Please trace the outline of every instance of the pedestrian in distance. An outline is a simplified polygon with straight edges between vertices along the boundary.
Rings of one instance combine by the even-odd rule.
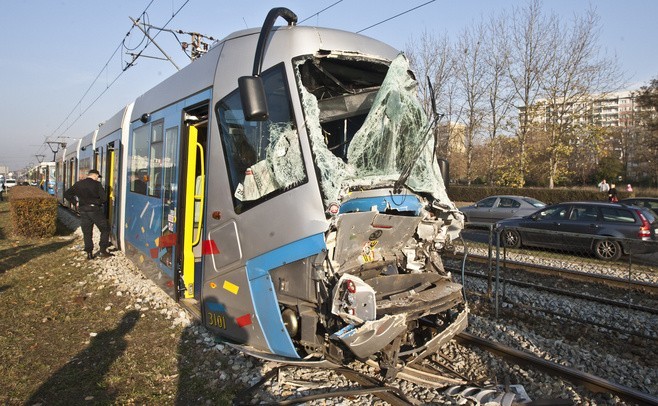
[[[613,183],[614,184],[610,184],[610,188],[608,192],[608,198],[609,202],[615,203],[619,201],[618,200],[616,185]]]
[[[602,193],[608,193],[610,189],[610,185],[606,182],[606,179],[603,179],[598,185],[599,191]]]
[[[104,214],[103,207],[107,200],[107,196],[102,184],[98,181],[100,174],[96,169],[89,170],[86,178],[77,182],[70,188],[64,192],[64,196],[68,201],[73,202],[77,198],[77,205],[80,216],[80,223],[84,240],[84,249],[87,254],[87,259],[94,259],[93,226],[95,225],[100,231],[100,240],[99,244],[100,248],[99,256],[103,258],[114,256],[106,250],[109,246],[110,226]]]

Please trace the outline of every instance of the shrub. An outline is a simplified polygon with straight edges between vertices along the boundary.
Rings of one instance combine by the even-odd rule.
[[[588,188],[557,188],[553,189],[545,188],[523,188],[501,187],[459,186],[451,185],[448,189],[448,195],[452,201],[463,202],[475,202],[492,195],[516,195],[532,197],[548,204],[552,204],[569,201],[607,201],[607,195],[598,191],[598,189],[592,187]],[[618,187],[618,195],[619,199],[633,197],[637,194],[633,192],[628,192]],[[642,196],[648,196],[652,193],[646,193]]]
[[[57,217],[57,210],[58,204],[56,198],[44,191],[35,187],[29,186],[13,186],[9,193],[11,218],[13,226],[14,232],[19,235],[26,237],[51,237],[56,233]]]

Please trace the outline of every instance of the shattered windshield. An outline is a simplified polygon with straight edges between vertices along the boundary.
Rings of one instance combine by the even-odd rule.
[[[325,207],[339,200],[344,190],[357,187],[393,186],[406,165],[413,163],[413,168],[405,185],[413,191],[428,193],[440,201],[448,202],[439,168],[433,154],[434,142],[432,138],[427,141],[428,121],[417,95],[417,83],[409,68],[409,62],[401,53],[388,66],[382,61],[351,56],[344,59],[330,58],[330,68],[325,67],[326,55],[297,62],[297,79],[301,84],[301,95],[315,163],[318,169]]]

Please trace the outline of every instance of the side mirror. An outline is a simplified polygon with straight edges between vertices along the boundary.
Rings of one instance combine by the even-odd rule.
[[[297,23],[297,17],[295,13],[288,9],[283,7],[278,7],[270,10],[261,28],[254,58],[254,62],[252,76],[246,76],[238,78],[238,82],[245,121],[264,121],[268,119],[268,110],[263,83],[260,77],[265,52],[273,26],[278,17],[284,18],[290,27]]]
[[[267,120],[269,116],[267,102],[265,94],[264,87],[261,77],[257,76],[243,76],[238,79],[239,88],[244,117],[248,121],[263,121]]]

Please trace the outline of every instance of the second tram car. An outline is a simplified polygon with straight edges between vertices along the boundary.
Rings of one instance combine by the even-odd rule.
[[[64,205],[61,192],[92,168],[99,170],[109,198],[107,214],[112,225],[113,241],[140,269],[196,315],[210,330],[252,355],[290,363],[332,365],[369,357],[390,371],[425,358],[466,327],[468,311],[461,286],[444,270],[440,254],[451,249],[463,226],[463,217],[448,197],[429,137],[431,124],[417,98],[417,85],[406,58],[390,46],[362,35],[325,28],[296,26],[296,16],[289,9],[272,9],[262,28],[237,32],[214,44],[208,53],[135,100],[94,131],[59,153],[57,160],[57,195]],[[287,20],[288,26],[273,27],[279,16]]]

